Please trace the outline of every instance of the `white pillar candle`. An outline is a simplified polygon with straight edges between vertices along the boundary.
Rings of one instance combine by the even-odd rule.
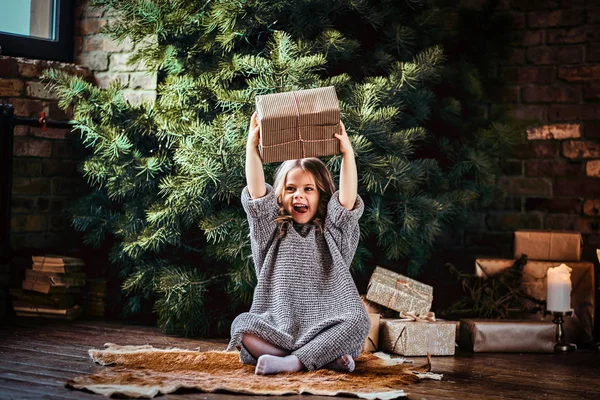
[[[571,283],[570,274],[572,269],[562,263],[560,266],[553,268],[549,268],[547,274],[547,311],[554,311],[563,312],[571,310],[570,298],[571,294]]]

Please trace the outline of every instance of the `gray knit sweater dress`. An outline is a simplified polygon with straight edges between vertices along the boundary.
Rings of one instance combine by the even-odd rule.
[[[359,239],[359,228],[358,221],[364,210],[362,199],[358,196],[353,210],[348,210],[339,203],[339,192],[335,192],[328,204],[323,235],[311,224],[300,225],[303,230],[290,227],[284,237],[278,238],[275,220],[278,214],[279,207],[272,187],[267,184],[267,195],[252,200],[246,187],[242,194],[242,203],[248,217],[252,251],[258,283],[254,292],[253,302],[249,312],[240,314],[232,323],[229,350],[236,348],[240,350],[240,358],[243,363],[255,364],[256,360],[242,345],[241,340],[244,333],[252,333],[279,347],[286,349],[296,356],[308,370],[315,370],[345,354],[357,357],[369,331],[370,321],[349,270]]]

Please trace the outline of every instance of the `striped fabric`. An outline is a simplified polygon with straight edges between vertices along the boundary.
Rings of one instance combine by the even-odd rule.
[[[336,154],[340,153],[339,140],[333,136],[339,131],[340,109],[334,86],[320,88],[256,96],[256,106],[261,135],[259,149],[263,163],[278,162],[287,160]]]

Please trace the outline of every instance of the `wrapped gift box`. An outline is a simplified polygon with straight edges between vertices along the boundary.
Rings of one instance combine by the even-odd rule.
[[[390,352],[405,356],[424,356],[428,353],[432,355],[454,355],[456,344],[456,322],[444,321],[427,322],[402,319],[383,319],[380,324],[380,346],[383,351]]]
[[[552,261],[578,261],[581,259],[582,243],[582,238],[580,232],[556,231],[536,231],[524,230],[522,231],[516,231],[514,237],[514,252],[515,258],[519,258],[522,254],[526,254],[529,260]]]
[[[460,344],[462,348],[476,352],[527,352],[550,353],[554,352],[556,333],[556,325],[551,322],[518,320],[461,319],[460,324]]]
[[[566,339],[571,342],[589,342],[593,340],[594,309],[595,304],[594,283],[594,264],[590,262],[564,262],[572,269],[571,276],[572,287],[571,296],[571,306],[573,310],[573,315],[565,318],[564,326]],[[528,261],[523,270],[522,287],[527,294],[540,300],[546,300],[546,277],[548,269],[559,266],[563,262],[535,261]],[[496,274],[512,266],[515,261],[510,259],[479,259],[475,260],[476,268],[476,275],[485,278]],[[544,318],[541,313],[525,316],[541,320]],[[553,316],[547,315],[544,320],[551,321]]]
[[[366,298],[369,300],[399,312],[411,312],[417,314],[424,314],[430,310],[433,298],[433,288],[420,282],[380,267],[376,267],[371,277],[368,285]]]
[[[259,152],[264,163],[279,162],[287,160],[336,154],[340,152],[339,140],[333,135],[340,132],[340,109],[334,86],[329,87],[255,96],[256,107],[260,129],[260,137]]]
[[[370,325],[370,330],[367,338],[364,343],[362,347],[361,352],[375,352],[379,347],[380,320],[381,316],[377,313],[369,313],[369,317],[371,322]]]

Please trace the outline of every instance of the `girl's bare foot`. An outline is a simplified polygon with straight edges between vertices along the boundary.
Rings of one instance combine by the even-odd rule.
[[[303,365],[295,355],[290,355],[282,357],[265,354],[258,358],[255,370],[255,374],[262,375],[275,374],[285,372],[296,372],[303,369]]]
[[[344,355],[325,365],[323,368],[343,372],[353,372],[355,368],[355,363],[353,359],[350,355]]]

